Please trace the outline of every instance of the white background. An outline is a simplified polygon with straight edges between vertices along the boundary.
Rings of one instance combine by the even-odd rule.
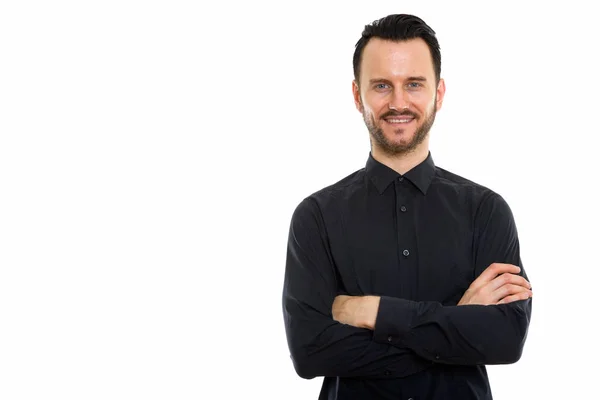
[[[290,214],[303,197],[363,167],[369,151],[367,131],[351,100],[352,52],[365,24],[390,13],[416,13],[436,30],[442,51],[442,73],[448,87],[445,102],[432,130],[431,151],[437,165],[489,187],[503,195],[512,207],[520,234],[523,262],[534,287],[534,312],[523,358],[515,365],[488,367],[495,399],[596,398],[597,380],[598,214],[596,146],[599,63],[596,56],[600,34],[591,3],[503,2],[494,6],[454,2],[345,2],[305,1],[299,3],[156,1],[51,2],[7,1],[0,4],[0,399],[316,399],[322,379],[303,380],[296,376],[288,353],[281,311],[281,294]]]

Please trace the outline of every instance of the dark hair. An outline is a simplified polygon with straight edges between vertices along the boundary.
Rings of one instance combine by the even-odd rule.
[[[435,31],[430,27],[421,19],[413,15],[405,14],[393,14],[372,22],[372,24],[365,26],[361,37],[356,44],[353,59],[354,76],[357,83],[359,82],[360,68],[363,50],[371,38],[375,37],[387,40],[398,41],[403,41],[418,38],[423,39],[429,47],[434,67],[437,82],[439,82],[441,74],[441,54],[439,44],[435,35]]]

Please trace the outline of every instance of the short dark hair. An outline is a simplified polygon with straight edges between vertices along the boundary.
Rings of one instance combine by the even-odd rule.
[[[420,18],[416,16],[407,14],[393,14],[374,21],[369,25],[365,26],[361,37],[356,44],[353,59],[354,76],[357,83],[359,82],[360,70],[362,55],[365,47],[371,38],[375,37],[387,40],[396,41],[403,41],[418,38],[424,39],[429,48],[432,59],[437,82],[439,82],[441,74],[441,54],[439,44],[434,30],[429,26]]]

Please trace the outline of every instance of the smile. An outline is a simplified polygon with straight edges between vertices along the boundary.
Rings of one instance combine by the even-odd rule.
[[[387,118],[384,120],[388,123],[393,124],[404,124],[412,122],[414,119],[414,117],[405,117],[399,118],[401,117],[398,117],[394,118]]]

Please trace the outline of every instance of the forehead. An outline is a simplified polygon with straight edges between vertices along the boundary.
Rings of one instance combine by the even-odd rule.
[[[406,76],[420,75],[433,80],[435,75],[431,53],[425,41],[420,38],[397,42],[378,38],[371,38],[363,50],[361,66],[360,78],[363,82],[374,77],[389,78],[400,78]]]

